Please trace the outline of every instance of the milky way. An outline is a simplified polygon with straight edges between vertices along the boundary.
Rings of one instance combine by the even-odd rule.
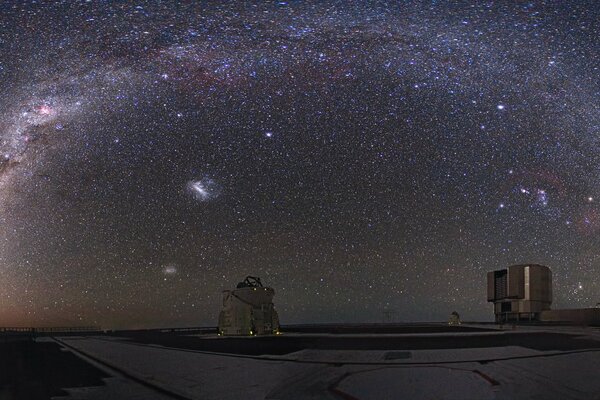
[[[544,263],[554,271],[555,306],[571,307],[592,306],[600,300],[600,159],[600,15],[595,1],[551,2],[319,2],[197,3],[188,5],[160,2],[8,2],[0,5],[0,325],[96,325],[116,327],[215,325],[220,305],[220,292],[251,274],[274,288],[281,322],[380,321],[385,310],[393,310],[400,320],[443,320],[455,309],[465,319],[491,319],[491,308],[485,303],[484,272],[520,262]]]

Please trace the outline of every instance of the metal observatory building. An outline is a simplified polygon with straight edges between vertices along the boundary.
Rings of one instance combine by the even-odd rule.
[[[548,267],[535,264],[512,265],[505,269],[488,272],[487,277],[487,300],[494,303],[495,322],[500,323],[509,321],[530,320],[538,320],[542,311],[549,310],[552,302],[552,273]]]
[[[233,290],[223,290],[223,308],[219,315],[218,328],[219,335],[244,335],[246,336],[279,334],[279,319],[272,300],[274,296],[275,292],[273,288],[263,286],[260,278],[249,276],[242,282],[238,283],[237,288]]]

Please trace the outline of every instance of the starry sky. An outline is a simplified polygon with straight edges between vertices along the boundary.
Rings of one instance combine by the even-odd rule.
[[[0,2],[0,325],[98,325],[106,328],[216,325],[223,289],[232,288],[247,275],[257,275],[277,292],[274,299],[282,323],[381,321],[388,310],[396,321],[446,320],[454,309],[466,320],[492,320],[492,309],[485,296],[485,272],[517,263],[541,263],[554,271],[554,307],[585,307],[600,301],[600,9],[594,1],[325,1],[313,2],[25,1]]]

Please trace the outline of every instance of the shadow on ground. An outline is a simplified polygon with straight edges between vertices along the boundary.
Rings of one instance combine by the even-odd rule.
[[[0,343],[0,400],[45,400],[55,396],[68,395],[62,388],[97,386],[104,385],[102,378],[109,376],[69,352],[62,351],[58,344],[50,342],[36,342],[29,340],[23,340],[4,343]]]

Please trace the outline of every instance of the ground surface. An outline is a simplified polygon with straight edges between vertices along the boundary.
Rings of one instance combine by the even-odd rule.
[[[34,342],[27,340],[4,343],[0,342],[0,400],[45,399],[55,396],[68,394],[60,388],[69,387],[86,387],[104,385],[102,378],[109,376],[69,352],[61,351],[61,346],[53,342]]]
[[[430,329],[422,326],[416,329],[403,329],[394,333],[317,333],[286,333],[280,336],[267,338],[227,338],[203,335],[151,332],[139,332],[134,334],[55,338],[58,343],[110,377],[103,379],[103,386],[65,390],[69,399],[92,400],[105,398],[144,399],[397,399],[600,399],[600,329],[571,327],[519,327],[515,330],[502,330],[478,327],[456,329],[440,326]]]

